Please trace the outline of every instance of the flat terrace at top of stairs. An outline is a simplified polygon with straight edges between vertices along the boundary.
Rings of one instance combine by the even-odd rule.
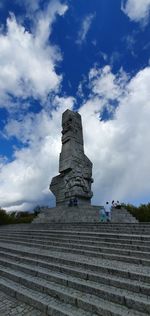
[[[75,207],[69,207],[64,205],[64,206],[49,208],[43,208],[39,214],[33,221],[35,223],[80,223],[78,222],[85,223],[99,223],[100,219],[100,210],[104,208],[103,206],[83,205],[79,205]],[[113,208],[111,214],[111,221],[115,223],[136,223],[139,221],[129,213],[125,208],[121,207],[121,209],[119,209]]]

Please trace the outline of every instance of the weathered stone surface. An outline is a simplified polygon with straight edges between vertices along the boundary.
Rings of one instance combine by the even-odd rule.
[[[0,315],[9,316],[11,315],[16,316],[42,316],[47,315],[56,316],[96,316],[100,315],[123,316],[146,316],[150,315],[150,255],[149,251],[150,233],[150,223],[141,224],[114,224],[110,223],[98,224],[89,224],[81,223],[76,225],[72,224],[60,225],[50,224],[52,225],[35,225],[27,224],[11,225],[0,227]]]
[[[91,198],[93,194],[91,190],[91,183],[93,182],[92,175],[92,164],[91,162],[84,153],[83,135],[81,117],[79,113],[67,110],[63,113],[62,120],[62,149],[60,154],[59,165],[59,170],[60,174],[52,179],[50,186],[50,190],[52,191],[56,198],[56,206],[66,205],[70,199],[77,198],[80,204],[90,204]]]
[[[38,217],[34,219],[33,223],[77,223],[82,222],[80,223],[86,222],[84,223],[90,222],[88,223],[99,222],[100,215],[99,214],[99,210],[101,206],[81,205],[83,206],[76,207],[60,206],[53,208],[44,208],[38,216]]]

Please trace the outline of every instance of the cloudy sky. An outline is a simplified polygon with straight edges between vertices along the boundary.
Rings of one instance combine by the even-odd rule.
[[[31,210],[37,205],[54,205],[54,199],[48,188],[52,177],[58,174],[58,158],[61,148],[61,120],[62,112],[68,108],[79,112],[82,116],[84,134],[85,152],[93,163],[94,191],[93,204],[102,205],[107,200],[117,199],[135,204],[150,202],[150,13],[150,0],[88,0],[84,1],[80,0],[1,0],[0,5],[0,172],[0,206],[8,210]]]

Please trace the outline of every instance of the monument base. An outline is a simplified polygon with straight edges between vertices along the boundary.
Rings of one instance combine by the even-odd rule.
[[[34,219],[32,223],[99,223],[100,221],[100,209],[101,209],[105,208],[102,206],[80,205],[76,207],[60,206],[59,206],[52,208],[43,208],[41,212],[38,216],[38,217]],[[136,223],[139,221],[129,213],[126,209],[122,208],[118,210],[118,209],[113,208],[112,211],[111,218],[111,222],[114,223]]]
[[[62,207],[64,206],[59,206],[52,208],[43,208],[43,209],[36,219],[34,219],[32,223],[72,223],[87,222],[91,223],[95,222],[99,222],[100,220],[99,210],[103,207],[101,206],[97,206],[85,205],[87,206],[68,207],[69,206]]]

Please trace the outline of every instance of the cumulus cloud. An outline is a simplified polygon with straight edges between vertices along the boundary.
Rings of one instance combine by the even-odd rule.
[[[32,32],[27,31],[24,26],[20,25],[13,14],[7,19],[7,29],[6,34],[0,33],[0,91],[1,97],[0,106],[9,108],[14,104],[10,102],[12,97],[25,99],[31,97],[38,99],[42,102],[44,102],[50,92],[57,92],[61,81],[61,76],[56,73],[55,69],[56,63],[61,60],[61,55],[57,47],[48,44],[48,40],[51,33],[51,26],[55,19],[57,14],[63,15],[67,9],[67,5],[63,5],[58,2],[52,2],[45,11],[37,14],[37,21]]]
[[[27,209],[31,209],[38,204],[48,204],[52,197],[50,194],[48,187],[52,177],[58,173],[58,158],[61,147],[61,142],[60,138],[61,132],[61,114],[68,108],[72,109],[74,101],[74,99],[70,97],[66,98],[55,97],[54,103],[55,105],[55,109],[49,113],[43,110],[39,113],[33,115],[29,113],[19,121],[11,118],[5,128],[5,133],[7,137],[15,137],[25,145],[22,149],[16,149],[14,152],[13,162],[6,162],[2,156],[0,163],[0,205],[4,207],[8,210]]]
[[[149,149],[150,135],[149,130],[150,108],[150,93],[149,89],[150,79],[150,67],[147,67],[139,72],[132,79],[128,80],[121,78],[119,74],[115,75],[110,72],[110,69],[105,67],[99,71],[100,76],[93,80],[93,77],[90,77],[92,89],[91,97],[81,106],[80,111],[83,119],[86,153],[90,157],[94,164],[94,192],[95,196],[92,202],[99,203],[103,203],[107,200],[118,199],[122,201],[130,201],[143,200],[150,195],[149,182],[149,167],[150,153]],[[104,107],[104,100],[101,98],[103,91],[107,99],[108,107],[112,107],[110,98],[117,99],[118,105],[114,112],[113,118],[103,122],[99,119]],[[106,83],[106,85],[103,85],[103,78]],[[95,69],[90,72],[95,73]],[[115,80],[115,85],[111,83]]]
[[[146,22],[149,16],[150,8],[150,0],[127,0],[124,5],[122,3],[122,10],[123,10],[125,14],[127,14],[129,18],[133,21],[137,22],[142,21]]]
[[[0,89],[1,97],[0,106],[8,108],[20,106],[20,99],[22,106],[29,107],[28,96],[40,100],[41,104],[45,102],[44,106],[38,114],[30,112],[16,117],[10,116],[2,134],[8,139],[16,139],[21,143],[22,147],[14,149],[12,161],[8,161],[6,156],[0,156],[0,205],[8,210],[25,209],[30,209],[39,204],[47,204],[52,200],[48,187],[52,177],[58,174],[59,155],[61,148],[61,115],[68,108],[73,109],[75,99],[71,97],[60,97],[58,93],[62,77],[56,73],[55,66],[62,56],[57,47],[50,45],[49,38],[52,31],[52,24],[55,20],[57,14],[63,15],[67,9],[67,5],[63,5],[56,1],[52,2],[43,13],[38,11],[38,2],[35,1],[37,14],[35,18],[36,22],[31,30],[26,30],[12,14],[7,21],[7,28],[5,35],[1,29],[0,42]],[[150,195],[149,182],[149,169],[150,153],[149,149],[150,137],[149,129],[150,113],[150,66],[146,67],[131,78],[121,69],[117,74],[112,72],[112,68],[108,65],[102,68],[95,66],[89,72],[86,89],[89,89],[89,94],[85,96],[83,87],[80,82],[78,94],[85,100],[79,110],[82,116],[85,146],[85,152],[94,164],[93,175],[95,181],[93,187],[94,194],[93,203],[102,204],[107,200],[118,199],[122,201],[130,201],[143,200]],[[81,42],[85,41],[93,18],[89,17],[82,30],[81,37]],[[109,114],[105,122],[102,118],[105,109]],[[123,10],[127,10],[127,5]]]
[[[28,0],[24,0],[23,4],[22,1],[23,0],[15,0],[16,3],[22,5],[24,5],[28,11],[29,12],[36,12],[34,11],[39,10],[40,6],[40,2],[42,1],[38,0],[31,0],[33,1]]]
[[[93,20],[95,16],[95,14],[90,14],[86,16],[83,21],[80,29],[78,35],[78,39],[77,37],[76,43],[80,45],[84,42],[85,42],[88,32],[91,26]]]
[[[138,200],[142,201],[150,195],[149,180],[149,169],[150,153],[149,149],[150,137],[149,129],[150,113],[150,92],[149,88],[150,80],[150,67],[146,67],[130,79],[122,69],[115,75],[109,66],[106,66],[100,70],[97,66],[90,70],[88,80],[88,85],[90,92],[88,98],[82,105],[79,110],[82,116],[85,148],[85,152],[94,164],[93,173],[94,181],[93,188],[94,194],[93,203],[98,204],[103,204],[107,200],[118,199],[122,201],[130,202]],[[15,149],[13,162],[9,162],[1,159],[0,172],[0,204],[9,210],[16,209],[28,209],[38,204],[43,204],[50,200],[52,196],[48,190],[48,186],[53,176],[58,174],[58,161],[61,148],[61,116],[63,111],[68,108],[73,109],[74,99],[70,97],[63,98],[56,96],[53,101],[54,108],[51,113],[44,109],[32,117],[30,113],[19,122],[14,119],[10,119],[5,129],[5,133],[6,137],[15,137],[20,140],[27,146],[19,150]],[[105,121],[101,120],[101,116],[103,111],[107,105],[108,110],[113,112],[112,118]]]

